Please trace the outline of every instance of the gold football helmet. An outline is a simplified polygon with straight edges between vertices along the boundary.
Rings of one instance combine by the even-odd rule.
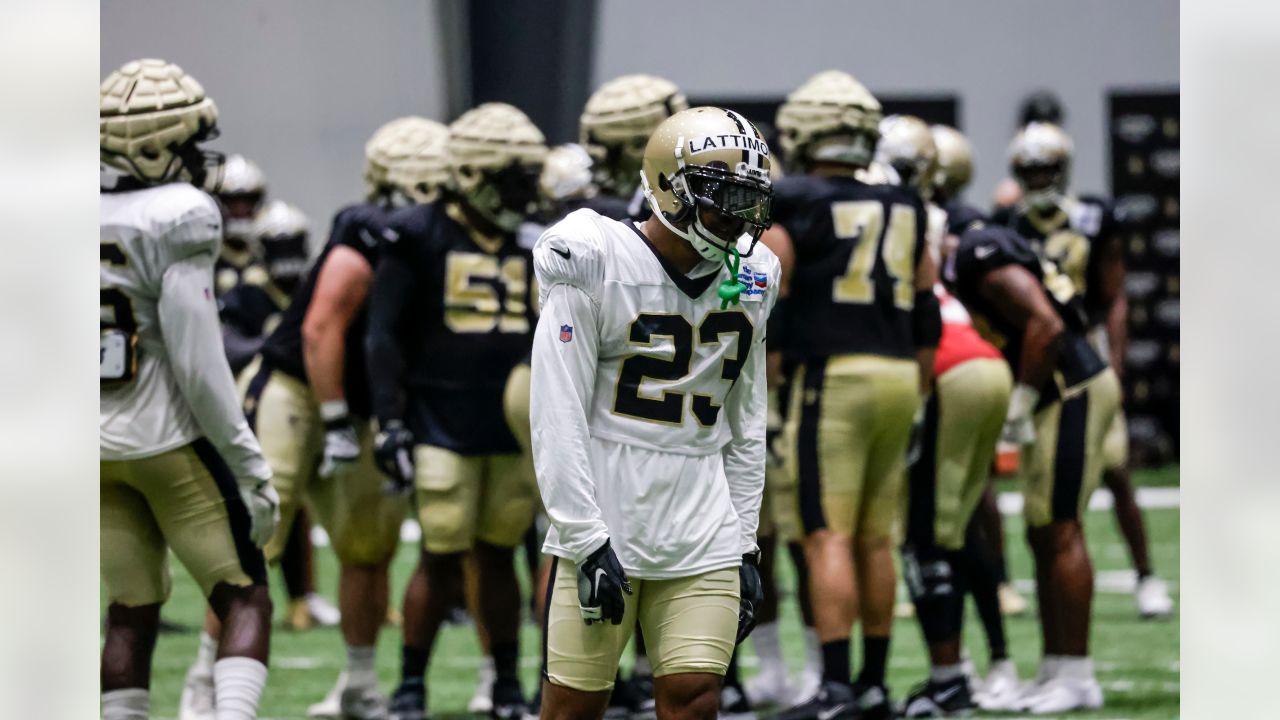
[[[639,182],[639,172],[648,138],[655,128],[665,119],[688,108],[688,102],[675,84],[663,78],[644,74],[634,74],[620,77],[606,83],[596,90],[588,100],[580,119],[580,142],[587,150],[595,164],[594,174],[596,184],[607,193],[624,198],[634,194]]]
[[[1057,205],[1066,193],[1073,150],[1071,139],[1060,127],[1049,123],[1032,122],[1020,130],[1009,147],[1010,170],[1023,192],[1023,200],[1028,206],[1038,209],[1045,209]]]
[[[876,160],[893,168],[898,178],[897,184],[913,189],[926,199],[931,196],[934,171],[937,163],[937,152],[929,126],[918,117],[907,115],[891,115],[883,119],[879,125],[880,137],[876,152]]]
[[[934,143],[937,150],[937,167],[934,174],[933,183],[934,193],[941,202],[945,202],[958,196],[971,180],[973,172],[973,161],[972,148],[967,138],[956,129],[946,125],[936,124],[931,127]]]
[[[100,160],[102,164],[150,185],[186,180],[208,191],[216,191],[221,179],[223,158],[221,154],[200,149],[198,144],[217,137],[217,109],[200,84],[176,65],[157,59],[142,59],[127,63],[110,74],[100,85]]]
[[[537,210],[538,180],[548,151],[543,134],[522,111],[506,103],[485,103],[465,113],[450,125],[447,154],[454,183],[460,195],[471,209],[500,230],[513,233],[525,218]]]
[[[787,159],[794,167],[805,168],[816,162],[831,162],[864,169],[872,161],[879,136],[879,123],[881,119],[881,105],[871,93],[851,75],[842,71],[831,70],[818,73],[789,95],[778,111],[776,124],[780,132],[780,142]]]
[[[752,243],[748,256],[760,235],[770,224],[771,183],[770,178],[770,151],[760,131],[748,120],[734,111],[713,107],[696,107],[675,114],[659,125],[648,141],[643,158],[641,177],[643,191],[656,217],[671,231],[688,241],[701,256],[709,260],[720,261],[737,252],[737,242],[744,232],[751,235]],[[712,211],[732,220],[734,227],[714,232],[705,225],[702,211]]]

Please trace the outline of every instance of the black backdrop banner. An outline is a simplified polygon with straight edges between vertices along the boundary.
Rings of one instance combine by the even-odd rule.
[[[1175,90],[1111,91],[1108,106],[1112,190],[1126,253],[1130,340],[1125,360],[1124,387],[1134,465],[1155,465],[1177,459],[1179,450],[1180,292],[1179,179],[1180,149],[1179,91]]]

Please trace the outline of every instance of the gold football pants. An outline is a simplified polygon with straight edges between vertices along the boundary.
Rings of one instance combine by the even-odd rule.
[[[634,593],[626,597],[622,624],[598,623],[587,626],[579,613],[576,565],[567,559],[556,558],[552,568],[551,595],[546,612],[546,677],[551,683],[588,693],[612,689],[620,658],[638,621],[643,635],[655,678],[677,673],[700,672],[724,676],[735,646],[739,608],[739,573],[737,568],[721,569],[685,578],[659,580],[629,579]]]
[[[149,458],[100,462],[100,565],[109,601],[131,607],[165,602],[171,589],[167,556],[170,548],[194,578],[207,598],[218,582],[238,586],[266,583],[264,555],[249,539],[250,519],[239,493],[237,481],[211,444],[202,438],[190,444]]]
[[[895,537],[901,512],[905,457],[914,415],[919,403],[919,373],[916,361],[868,355],[849,355],[811,361],[797,371],[785,430],[791,476],[798,478],[801,517],[806,535],[822,528],[868,540]]]

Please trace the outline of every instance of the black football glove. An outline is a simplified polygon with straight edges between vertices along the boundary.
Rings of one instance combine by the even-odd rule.
[[[758,568],[759,556],[757,552],[743,554],[740,570],[740,609],[736,643],[740,644],[747,638],[757,624],[756,609],[764,600],[762,580]]]
[[[578,568],[578,595],[580,611],[584,621],[588,626],[595,622],[610,622],[614,625],[621,625],[625,608],[625,599],[622,593],[633,594],[630,583],[608,539],[604,544],[584,560]]]
[[[400,420],[390,420],[381,428],[375,439],[375,461],[379,469],[388,478],[383,490],[389,494],[406,494],[413,491],[415,472],[413,457],[414,437]]]

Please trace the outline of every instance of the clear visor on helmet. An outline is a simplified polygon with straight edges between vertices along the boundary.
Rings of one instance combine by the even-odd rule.
[[[768,186],[700,168],[686,168],[684,173],[690,192],[701,207],[709,207],[759,229],[767,228],[770,223],[771,201],[772,191]]]

